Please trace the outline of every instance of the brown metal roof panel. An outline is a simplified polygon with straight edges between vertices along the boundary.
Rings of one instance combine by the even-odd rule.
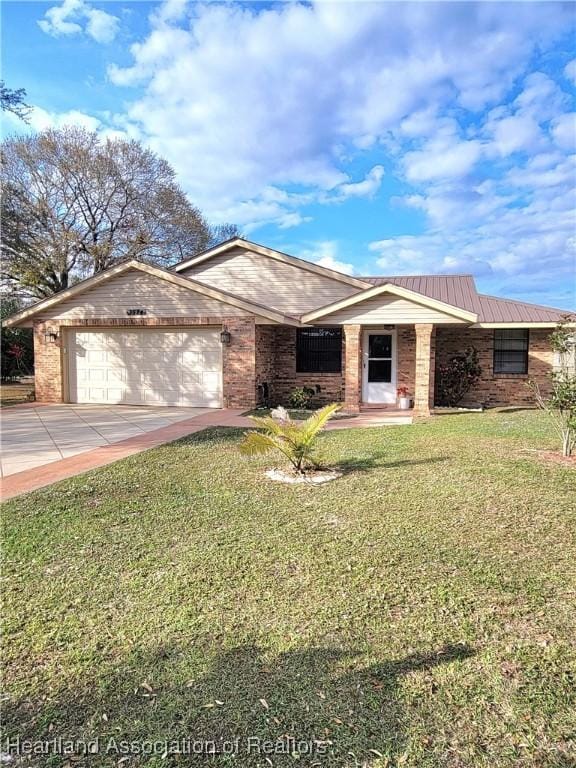
[[[478,307],[477,295],[474,280],[471,275],[434,275],[404,276],[363,277],[359,278],[376,286],[391,283],[412,290],[421,294],[467,310],[476,312]]]
[[[491,296],[478,293],[479,305],[478,321],[499,323],[514,322],[557,322],[567,315],[568,311],[555,308]]]

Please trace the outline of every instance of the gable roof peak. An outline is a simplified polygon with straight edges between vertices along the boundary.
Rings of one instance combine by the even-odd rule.
[[[203,263],[220,254],[239,246],[243,247],[252,252],[299,268],[303,270],[321,275],[327,278],[348,284],[362,290],[370,287],[370,283],[358,278],[286,253],[239,237],[235,237],[201,253],[175,264],[171,269],[177,273]]]

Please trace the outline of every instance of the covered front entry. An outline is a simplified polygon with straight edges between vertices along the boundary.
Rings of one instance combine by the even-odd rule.
[[[146,329],[88,330],[71,329],[67,332],[68,374],[69,402],[84,403],[210,407],[222,407],[222,349],[220,341],[220,330],[216,328],[198,328],[187,330]]]
[[[362,402],[370,404],[395,404],[397,397],[396,387],[397,375],[397,355],[396,334],[394,330],[378,329],[370,329],[363,332],[362,358]]]

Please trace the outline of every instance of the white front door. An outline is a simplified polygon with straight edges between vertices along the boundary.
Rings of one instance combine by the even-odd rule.
[[[376,330],[364,330],[363,345],[363,390],[362,401],[368,403],[396,404],[396,336],[395,331]]]

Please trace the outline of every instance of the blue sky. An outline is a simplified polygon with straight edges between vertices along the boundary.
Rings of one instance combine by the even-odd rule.
[[[236,222],[248,238],[357,275],[472,272],[483,292],[573,309],[576,304],[576,95],[575,4],[514,2],[452,3],[209,3],[64,0],[60,2],[6,2],[2,4],[3,76],[9,87],[24,87],[34,108],[30,131],[77,122],[106,135],[136,137],[170,160],[184,189],[212,222]],[[4,133],[26,130],[14,120],[6,119]]]

